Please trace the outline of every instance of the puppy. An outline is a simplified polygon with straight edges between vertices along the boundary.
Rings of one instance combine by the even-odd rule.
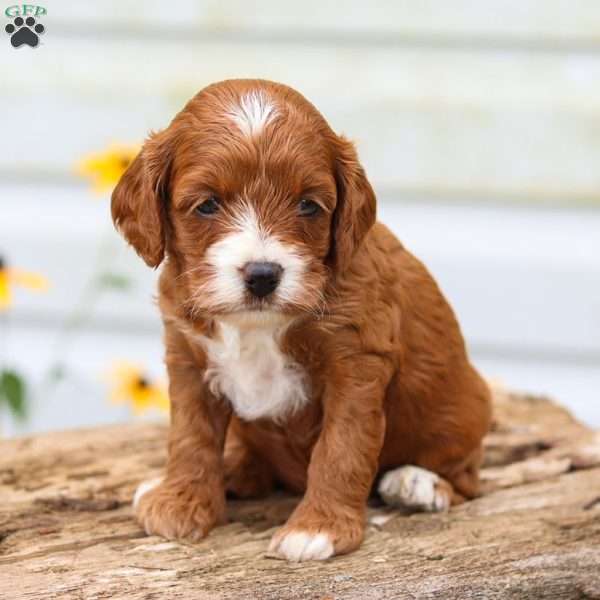
[[[268,495],[276,484],[304,496],[286,524],[274,534],[269,550],[292,560],[324,559],[356,549],[364,538],[366,502],[375,485],[385,502],[410,510],[441,511],[477,494],[481,441],[490,424],[490,392],[470,363],[456,318],[430,274],[376,218],[376,198],[351,142],[335,134],[317,110],[297,92],[281,84],[260,80],[232,80],[211,85],[197,94],[162,132],[151,135],[112,193],[112,215],[117,228],[151,268],[164,262],[159,285],[159,304],[164,324],[172,412],[165,479],[141,485],[135,499],[138,520],[149,534],[198,540],[226,518],[225,493],[244,498]]]

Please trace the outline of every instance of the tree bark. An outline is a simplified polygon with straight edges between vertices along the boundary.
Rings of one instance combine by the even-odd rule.
[[[98,428],[5,441],[0,444],[0,599],[192,598],[196,600],[237,598],[286,599],[495,598],[600,598],[600,435],[587,429],[550,400],[495,390],[495,424],[486,441],[486,459],[482,476],[486,492],[481,498],[452,509],[449,513],[403,515],[380,506],[369,506],[369,528],[364,544],[357,552],[323,562],[293,564],[267,555],[268,541],[277,526],[283,523],[298,499],[279,494],[264,501],[229,502],[230,523],[213,531],[206,539],[196,544],[170,542],[156,537],[147,537],[131,516],[130,500],[138,482],[160,474],[165,464],[165,425],[148,424]]]

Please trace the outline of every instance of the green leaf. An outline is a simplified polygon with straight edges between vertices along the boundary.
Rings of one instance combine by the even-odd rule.
[[[23,378],[16,372],[9,370],[5,370],[0,373],[0,395],[6,401],[11,412],[18,419],[23,420],[26,416],[26,406],[25,393],[26,387]]]
[[[97,282],[99,287],[102,288],[111,289],[121,291],[126,291],[132,287],[132,280],[127,276],[122,274],[110,272],[103,272],[98,275]]]

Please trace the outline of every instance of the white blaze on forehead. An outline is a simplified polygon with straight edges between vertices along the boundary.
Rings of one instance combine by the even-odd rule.
[[[227,113],[237,125],[242,133],[250,137],[261,132],[271,119],[276,116],[276,111],[273,102],[261,91],[253,91],[243,95],[238,104],[234,105]]]
[[[274,300],[291,301],[301,292],[301,281],[305,268],[305,260],[290,246],[283,243],[261,227],[256,214],[251,206],[245,205],[243,209],[233,220],[233,231],[207,249],[206,261],[213,269],[214,273],[208,283],[208,291],[216,301],[231,304],[237,304],[243,301],[245,294],[245,287],[243,269],[248,262],[272,262],[281,266],[283,270],[280,282],[274,294]]]

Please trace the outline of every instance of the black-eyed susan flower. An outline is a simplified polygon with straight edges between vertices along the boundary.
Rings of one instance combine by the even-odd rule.
[[[38,274],[25,271],[9,267],[0,255],[0,312],[8,309],[12,304],[12,287],[16,285],[38,292],[46,291],[48,287],[48,282],[46,278]]]
[[[131,405],[134,413],[139,414],[152,409],[157,409],[163,411],[169,411],[169,400],[165,386],[159,382],[154,381],[138,366],[128,362],[120,362],[115,364],[111,372],[111,401],[121,403],[127,403]]]
[[[78,174],[91,180],[95,192],[102,193],[111,190],[118,182],[125,171],[137,155],[140,149],[139,145],[112,144],[105,150],[101,152],[91,154],[83,158],[77,165],[76,169]]]

